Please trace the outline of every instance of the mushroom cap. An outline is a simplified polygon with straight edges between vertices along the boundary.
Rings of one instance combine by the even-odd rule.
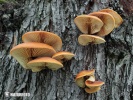
[[[97,34],[97,35],[102,36],[108,35],[115,27],[115,21],[114,17],[110,14],[105,12],[92,12],[94,13],[90,13],[89,15],[98,17],[99,18],[103,21],[104,24],[103,25],[101,29]]]
[[[103,85],[105,83],[101,81],[95,81],[93,82],[86,80],[85,83],[86,86],[90,88],[98,87]]]
[[[75,23],[81,32],[87,34],[93,34],[100,31],[103,25],[103,23],[98,17],[85,15],[81,15],[77,16],[74,20]]]
[[[27,65],[28,67],[32,69],[33,68],[37,68],[37,66],[40,70],[41,67],[43,69],[47,67],[52,70],[56,70],[63,67],[63,65],[58,61],[52,58],[48,57],[39,57],[41,58],[37,58],[28,62]],[[38,70],[33,70],[31,71],[37,72]]]
[[[114,17],[115,21],[115,26],[116,28],[120,26],[122,24],[123,20],[121,16],[115,11],[111,9],[103,9],[99,11],[102,12],[106,12],[110,14]]]
[[[30,43],[23,43],[16,46],[11,49],[10,54],[21,64],[24,68],[29,69],[27,66],[27,63],[34,58],[43,56],[52,57],[52,55],[56,53],[56,52],[53,47],[50,46],[46,44],[41,43],[31,42],[32,43],[28,42]]]
[[[78,73],[76,77],[75,81],[78,86],[83,88],[84,86],[85,88],[85,81],[84,77],[86,76],[90,76],[94,75],[95,70],[93,69],[91,70],[84,70]]]
[[[74,54],[70,52],[62,51],[63,52],[58,52],[53,55],[52,58],[57,60],[60,61],[64,60],[68,60],[72,59],[73,56],[74,58]]]
[[[93,35],[89,35],[83,34],[79,36],[78,39],[79,44],[83,45],[84,46],[89,44],[90,43],[94,44],[98,44],[106,42],[103,38],[98,36]]]
[[[93,70],[84,70],[80,72],[76,75],[76,79],[86,76],[90,76],[94,75],[95,69],[91,69]]]
[[[57,35],[53,33],[44,31],[31,31],[33,32],[28,32],[23,35],[22,38],[22,39],[24,43],[31,42],[38,42],[47,44],[53,47],[56,51],[60,51],[62,46],[62,42],[61,38]]]
[[[100,87],[96,87],[94,88],[85,88],[85,91],[88,93],[94,93],[100,90]]]

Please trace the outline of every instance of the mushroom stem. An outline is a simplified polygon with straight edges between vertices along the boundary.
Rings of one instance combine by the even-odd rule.
[[[95,80],[94,74],[93,76],[91,76],[86,80],[89,81],[94,82]]]

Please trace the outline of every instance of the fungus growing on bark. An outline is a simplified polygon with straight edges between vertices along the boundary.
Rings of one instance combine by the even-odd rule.
[[[99,17],[84,15],[80,15],[78,16],[74,19],[74,21],[75,23],[81,32],[87,34],[93,34],[100,31],[103,25],[103,21],[102,23],[101,19],[97,18]]]
[[[99,81],[95,81],[93,82],[86,80],[85,83],[86,86],[90,88],[93,88],[102,86],[104,83],[105,82]]]
[[[84,70],[78,73],[75,80],[77,85],[80,87],[84,88],[85,86],[85,81],[87,78],[88,80],[90,76],[94,76],[94,74],[95,70],[93,69],[91,70]]]
[[[105,12],[95,12],[91,13],[88,15],[95,16],[101,19],[104,24],[103,25],[101,29],[97,34],[97,35],[102,36],[108,35],[115,27],[115,21],[114,17],[110,14]]]
[[[115,26],[116,28],[120,26],[122,24],[123,20],[121,16],[115,11],[111,9],[103,9],[99,11],[101,12],[105,12],[110,14],[114,17],[115,21]]]
[[[87,87],[85,89],[86,92],[89,93],[94,93],[100,90],[100,87],[105,83],[101,81],[96,81],[92,82],[88,80],[87,81],[86,79],[85,84]]]
[[[80,87],[84,88],[87,93],[94,93],[98,91],[99,89],[100,91],[100,87],[105,83],[101,81],[95,81],[95,77],[94,74],[95,70],[94,69],[92,70],[84,70],[78,73],[75,79],[77,85]]]
[[[84,46],[90,44],[98,44],[106,42],[104,38],[97,36],[93,35],[89,35],[83,34],[84,35],[80,35],[78,38],[79,45],[80,44]]]
[[[61,38],[57,35],[53,33],[44,31],[31,31],[33,32],[28,32],[23,35],[22,38],[23,42],[27,43],[28,42],[38,42],[47,44],[53,47],[56,51],[60,51],[62,46],[62,42]]]
[[[85,88],[85,91],[88,93],[94,93],[100,90],[102,88],[99,87],[95,87],[97,88]]]
[[[32,69],[33,72],[36,72],[41,71],[41,70],[46,68],[46,67],[52,70],[56,70],[63,67],[63,65],[58,61],[52,58],[48,57],[39,57],[41,58],[37,58],[28,62],[27,65],[28,67]]]
[[[70,52],[62,51],[63,52],[58,52],[53,55],[52,58],[57,60],[61,62],[62,64],[63,62],[64,61],[72,59],[73,56],[74,58],[74,54]]]
[[[11,49],[10,54],[21,64],[24,68],[29,69],[27,65],[28,62],[33,59],[37,57],[47,56],[48,57],[52,57],[52,55],[56,53],[56,52],[53,47],[50,46],[46,44],[41,43],[31,42],[32,43],[28,42],[30,43],[23,43],[16,46]]]

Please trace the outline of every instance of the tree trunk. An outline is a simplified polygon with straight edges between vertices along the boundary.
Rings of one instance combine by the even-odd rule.
[[[0,100],[63,100],[133,100],[133,6],[132,8],[133,2],[132,0],[123,1],[125,0],[25,0],[21,1],[1,3],[0,6],[0,69]],[[35,30],[43,30],[53,32],[61,37],[63,42],[63,46],[62,50],[67,51],[74,52],[75,56],[72,60],[64,63],[64,68],[60,69],[56,71],[47,70],[43,70],[37,73],[32,73],[32,72],[21,67],[17,61],[9,54],[11,48],[16,45],[22,42],[22,35],[26,32]],[[82,14],[86,14],[103,9],[104,8],[112,8],[120,14],[124,20],[123,24],[118,28],[114,29],[111,33],[105,37],[107,43],[97,45],[93,45],[83,46],[79,45],[77,39],[81,33],[76,26],[73,21],[76,16]],[[87,94],[84,89],[80,88],[76,85],[74,80],[77,73],[86,69],[96,69],[95,75],[97,80],[101,80],[105,82],[100,91],[96,93],[92,94]],[[30,93],[30,97],[6,97],[4,92],[17,93]]]

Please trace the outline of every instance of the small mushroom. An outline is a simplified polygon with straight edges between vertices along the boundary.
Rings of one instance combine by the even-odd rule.
[[[100,90],[102,88],[98,87],[92,88],[87,88],[86,86],[85,91],[88,93],[94,93]]]
[[[92,82],[88,80],[87,81],[86,79],[85,84],[87,87],[85,89],[86,92],[89,93],[94,93],[100,90],[100,87],[105,83],[101,81],[96,81]]]
[[[70,52],[62,51],[63,52],[58,52],[53,55],[52,58],[57,60],[61,62],[62,64],[63,61],[72,59],[73,56],[74,58],[74,54]]]
[[[83,34],[84,35],[80,35],[78,38],[79,45],[80,44],[84,46],[87,45],[91,43],[92,44],[98,44],[106,42],[102,37],[97,36],[93,35],[89,35]]]
[[[62,46],[62,42],[61,38],[57,35],[53,33],[44,31],[31,31],[33,32],[28,32],[23,35],[22,38],[23,42],[27,43],[28,42],[38,42],[47,44],[53,47],[56,51],[60,51]]]
[[[97,34],[97,35],[102,36],[108,35],[115,27],[115,21],[114,17],[110,14],[105,12],[92,12],[94,13],[90,13],[89,15],[98,17],[99,18],[103,21],[104,24],[103,25],[101,29]]]
[[[41,71],[41,70],[46,68],[46,67],[52,70],[56,70],[63,67],[63,65],[58,61],[52,58],[48,57],[39,57],[41,58],[37,58],[28,62],[27,65],[28,67],[32,69],[33,72],[36,72]]]
[[[95,81],[93,82],[86,80],[85,83],[86,86],[90,88],[93,88],[102,86],[104,83],[105,82],[99,81]]]
[[[50,46],[46,44],[41,43],[31,42],[32,43],[28,42],[30,43],[23,43],[16,46],[11,49],[10,54],[21,64],[24,68],[29,69],[27,66],[27,63],[31,60],[37,57],[45,56],[49,57],[53,57],[51,56],[56,53],[56,52],[53,47]]]
[[[123,20],[121,16],[115,11],[111,9],[103,9],[99,11],[102,12],[106,12],[110,14],[114,17],[115,21],[115,26],[116,28],[120,26],[122,24]]]
[[[81,15],[77,16],[74,20],[75,23],[81,32],[87,34],[93,34],[100,31],[103,25],[103,23],[98,17],[85,15]]]
[[[85,81],[87,78],[88,80],[90,76],[94,76],[94,74],[95,70],[93,69],[91,70],[84,70],[78,73],[75,80],[77,85],[80,87],[84,88],[85,86]],[[93,81],[92,78],[91,80]],[[85,80],[85,78],[86,78],[86,79]]]

